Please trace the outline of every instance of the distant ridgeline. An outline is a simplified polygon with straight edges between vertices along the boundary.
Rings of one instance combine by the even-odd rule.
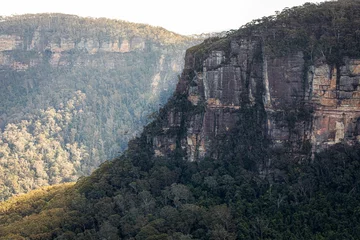
[[[127,150],[119,157],[104,163],[88,177],[81,178],[77,183],[43,188],[11,199],[0,204],[0,239],[134,239],[139,240],[162,239],[180,240],[197,239],[274,239],[285,240],[314,239],[318,240],[359,239],[360,233],[360,7],[360,1],[345,0],[305,5],[284,10],[276,15],[256,20],[236,31],[228,32],[227,36],[210,38],[186,51],[185,66],[174,93],[167,103],[153,116],[154,120],[144,128],[142,134],[129,142]],[[80,91],[66,100],[71,103],[58,108],[58,118],[64,120],[67,116],[81,120],[81,111],[90,105],[83,104],[85,91]],[[43,120],[56,113],[49,108],[43,108]],[[72,145],[70,141],[68,148],[72,147],[81,154],[81,145]],[[109,123],[105,119],[100,119],[103,127]],[[49,127],[52,133],[57,127]],[[40,138],[34,144],[41,144]],[[36,132],[36,127],[28,128]]]
[[[179,35],[158,27],[108,19],[81,18],[76,16],[59,14],[35,14],[0,18],[0,79],[1,83],[0,106],[0,201],[14,194],[26,192],[37,187],[64,182],[74,181],[80,176],[89,174],[103,161],[113,158],[125,149],[128,141],[136,135],[147,121],[148,116],[159,108],[173,92],[184,62],[184,53],[187,48],[200,42],[201,38],[192,38]]]

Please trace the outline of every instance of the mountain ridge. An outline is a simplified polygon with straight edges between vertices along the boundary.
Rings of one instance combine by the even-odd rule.
[[[354,73],[348,60],[357,57],[359,44],[355,31],[346,38],[354,40],[355,49],[342,45],[324,23],[331,24],[334,16],[328,13],[354,13],[341,15],[348,17],[341,29],[346,33],[349,25],[359,28],[351,17],[359,18],[360,3],[353,1],[340,1],[317,4],[309,4],[291,9],[285,9],[281,16],[262,19],[224,38],[213,38],[187,51],[185,67],[173,96],[160,110],[152,123],[147,125],[141,135],[129,142],[129,148],[125,153],[112,161],[105,162],[89,177],[80,179],[74,187],[70,187],[74,201],[68,200],[53,206],[64,212],[54,222],[54,226],[48,226],[44,229],[34,227],[11,211],[0,214],[2,237],[11,236],[42,239],[235,239],[357,239],[360,233],[359,217],[360,189],[359,163],[360,149],[354,134],[335,142],[341,128],[329,128],[333,133],[318,131],[317,126],[324,126],[314,124],[315,133],[325,137],[307,140],[306,134],[307,123],[314,121],[314,114],[324,109],[339,107],[341,112],[346,102],[358,102],[356,95],[357,87],[348,89],[346,84],[339,84],[345,79],[353,85],[359,74]],[[330,92],[323,96],[316,91],[306,91],[307,85],[303,82],[310,76],[321,76],[318,80],[328,87],[320,91]],[[296,31],[300,19],[306,23],[315,17],[318,21],[311,25],[301,25],[311,33],[304,36]],[[326,28],[312,46],[307,44],[312,35],[312,28],[319,26]],[[50,203],[39,212],[29,215],[43,222],[52,207]],[[304,101],[296,101],[312,95],[318,108],[308,108]],[[314,47],[312,57],[298,51],[305,46]],[[264,37],[277,40],[264,45],[259,32],[266,30]],[[337,99],[342,91],[354,93],[349,97]],[[17,226],[28,226],[28,230],[18,233]],[[314,68],[304,63],[313,59]],[[291,92],[293,86],[303,91]],[[321,143],[314,149],[312,144],[317,142]],[[325,105],[328,98],[331,104]],[[342,122],[351,125],[352,121]]]

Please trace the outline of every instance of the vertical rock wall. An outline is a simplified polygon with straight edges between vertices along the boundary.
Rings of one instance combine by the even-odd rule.
[[[305,146],[312,144],[312,151],[318,151],[341,141],[353,143],[359,139],[360,119],[359,102],[360,92],[360,59],[344,59],[344,65],[340,67],[330,66],[323,62],[319,61],[313,66],[308,66],[301,51],[282,57],[268,56],[265,52],[260,39],[230,39],[229,49],[211,51],[203,61],[200,69],[196,64],[199,60],[197,51],[188,51],[186,58],[185,68],[177,88],[178,93],[185,94],[193,106],[205,105],[205,111],[187,116],[187,129],[186,138],[181,143],[181,148],[186,149],[187,157],[190,161],[212,154],[216,145],[215,140],[217,136],[226,134],[239,123],[239,110],[245,106],[261,105],[266,114],[266,123],[263,130],[266,138],[270,141],[273,148],[285,148],[292,153],[304,153]],[[173,140],[167,143],[164,139],[161,150],[155,146],[157,152],[171,151],[175,149]],[[173,147],[163,147],[169,143]],[[248,119],[249,122],[257,119]]]

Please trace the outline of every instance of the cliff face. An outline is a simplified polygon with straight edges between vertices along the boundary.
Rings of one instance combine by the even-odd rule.
[[[130,60],[135,62],[140,67],[145,64],[144,61],[151,62],[145,68],[147,81],[146,87],[152,95],[152,99],[160,103],[159,98],[161,94],[169,95],[175,87],[177,78],[177,74],[179,74],[184,63],[182,55],[187,47],[191,46],[192,40],[172,45],[173,46],[149,39],[145,36],[126,36],[122,37],[118,36],[107,37],[103,39],[86,36],[75,39],[71,37],[61,36],[55,38],[47,36],[52,31],[43,29],[43,26],[38,26],[31,34],[17,33],[10,35],[4,34],[0,35],[0,68],[4,71],[13,72],[17,72],[17,75],[23,75],[32,70],[46,67],[49,71],[53,69],[61,73],[61,71],[74,73],[85,72],[85,68],[92,69],[99,69],[104,72],[123,70],[128,71],[135,66],[128,62]],[[26,90],[26,95],[33,88],[41,84],[37,83],[37,79],[30,76],[31,79],[22,79],[21,83]],[[66,84],[69,79],[57,79],[52,85]],[[1,122],[8,122],[8,119],[1,119]],[[136,59],[135,55],[146,59]],[[5,81],[5,85],[10,85]],[[2,118],[7,118],[3,114]],[[77,91],[76,86],[73,90]]]
[[[282,147],[286,144],[291,144],[291,150],[299,152],[307,143],[311,143],[314,151],[321,150],[330,145],[344,141],[348,143],[353,143],[359,140],[360,118],[359,103],[360,59],[344,59],[345,64],[338,69],[318,60],[315,65],[306,66],[302,52],[298,52],[289,56],[284,57],[270,58],[261,49],[261,42],[256,40],[249,42],[238,39],[233,39],[229,42],[231,46],[230,57],[226,56],[224,51],[212,51],[203,62],[202,68],[199,72],[194,65],[196,61],[196,53],[187,52],[185,69],[176,91],[187,95],[187,99],[195,106],[201,104],[205,104],[205,111],[192,116],[186,136],[182,142],[182,147],[186,149],[190,160],[195,160],[197,156],[202,157],[212,152],[210,146],[215,137],[220,134],[225,134],[237,124],[239,109],[247,105],[261,104],[266,115],[264,130],[265,135],[272,143],[273,147]],[[174,118],[178,113],[170,112],[166,128],[173,127],[179,125],[181,120]],[[174,147],[155,144],[156,152],[163,152]],[[248,121],[257,121],[255,118]]]
[[[164,133],[171,128],[181,128],[181,121],[186,130],[186,134],[169,137],[166,133],[165,138],[161,135],[154,138],[155,154],[161,156],[175,150],[175,142],[186,152],[186,158],[193,161],[206,156],[217,157],[218,138],[228,135],[240,125],[247,126],[240,109],[249,108],[256,109],[254,117],[245,121],[254,122],[262,129],[258,134],[267,142],[271,150],[282,150],[295,154],[294,156],[302,156],[321,151],[336,143],[345,142],[349,144],[353,144],[359,141],[360,118],[360,87],[360,58],[343,54],[338,54],[336,62],[330,62],[321,49],[322,55],[314,56],[309,56],[309,50],[306,46],[295,48],[285,54],[279,54],[269,51],[269,46],[274,48],[274,41],[280,41],[266,35],[270,32],[275,36],[278,30],[273,26],[272,30],[261,28],[261,23],[256,32],[251,34],[231,34],[225,38],[210,40],[206,43],[189,49],[186,56],[185,68],[176,90],[178,94],[185,96],[193,108],[203,107],[203,111],[194,111],[190,114],[184,114],[176,109],[169,107],[166,120],[163,124]],[[247,131],[256,131],[250,127]]]
[[[183,59],[180,54],[188,47],[200,41],[171,33],[163,29],[157,30],[145,25],[127,23],[105,19],[82,19],[75,16],[68,16],[59,14],[39,15],[19,16],[5,20],[2,24],[0,39],[0,65],[3,70],[24,71],[47,64],[52,68],[100,68],[104,70],[112,70],[126,66],[126,56],[136,53],[142,53],[151,51],[156,52],[153,75],[150,84],[153,93],[158,95],[160,91],[175,83],[173,76],[164,79],[164,72],[169,70],[177,74],[182,69]],[[88,24],[81,30],[77,24]],[[108,29],[101,29],[102,25],[108,24]],[[59,29],[61,24],[64,24],[63,28],[69,27],[70,29]]]
[[[95,66],[96,62],[94,60],[80,59],[75,59],[75,61],[71,61],[71,58],[74,52],[81,52],[93,55],[111,53],[128,53],[138,51],[145,51],[145,48],[147,39],[144,37],[133,36],[128,39],[124,37],[105,38],[103,40],[84,37],[78,39],[70,38],[72,37],[61,36],[55,39],[47,37],[41,26],[40,26],[31,33],[31,39],[29,40],[29,36],[20,33],[9,35],[3,33],[0,37],[1,44],[0,45],[0,63],[3,67],[7,67],[14,70],[23,71],[36,66],[42,62],[42,57],[47,57],[50,65],[54,67],[68,66],[71,64],[74,66]],[[23,59],[10,56],[11,51],[25,51],[33,54],[34,59]],[[109,69],[113,69],[119,60],[108,58],[102,63]],[[179,56],[179,59],[173,59],[169,63],[175,70],[179,71],[181,66],[182,61]],[[161,62],[159,68],[163,67]]]

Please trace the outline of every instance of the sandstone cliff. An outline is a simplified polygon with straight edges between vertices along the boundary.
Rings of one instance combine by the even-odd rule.
[[[187,51],[184,71],[176,89],[177,97],[185,97],[193,110],[190,114],[170,105],[162,115],[162,134],[152,137],[156,155],[163,156],[177,148],[185,150],[187,160],[193,161],[208,156],[217,157],[220,138],[232,134],[234,129],[241,125],[260,136],[273,151],[281,150],[301,157],[321,151],[332,145],[342,142],[353,144],[359,142],[360,116],[360,81],[360,68],[359,43],[356,36],[359,27],[349,23],[351,19],[344,20],[347,11],[351,11],[352,4],[357,4],[350,1],[340,8],[335,3],[327,5],[334,14],[332,21],[326,19],[318,20],[328,32],[318,29],[319,23],[311,21],[319,16],[320,7],[312,5],[312,11],[306,6],[284,11],[282,15],[261,19],[234,33],[229,33],[227,37],[210,39],[204,43]],[[245,120],[242,109],[252,108],[255,115]],[[181,128],[185,131],[181,136],[165,133]],[[343,24],[341,30],[336,20],[340,17],[350,25]],[[348,52],[348,41],[354,40],[352,50]],[[303,22],[311,22],[308,26]],[[287,22],[281,21],[286,17]]]

